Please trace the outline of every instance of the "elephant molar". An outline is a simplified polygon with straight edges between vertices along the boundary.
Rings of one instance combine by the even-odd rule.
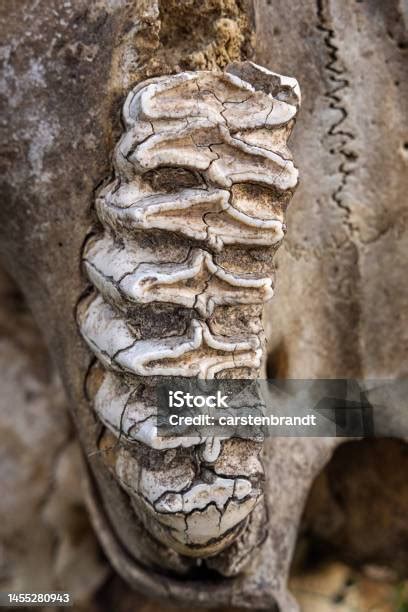
[[[137,85],[129,94],[122,109],[125,129],[113,156],[115,177],[99,191],[94,204],[101,229],[87,241],[83,253],[84,269],[95,290],[79,304],[78,320],[82,335],[105,370],[90,394],[96,414],[105,427],[101,440],[101,458],[128,497],[129,505],[155,539],[178,555],[208,560],[208,565],[229,576],[239,572],[264,538],[262,444],[255,439],[219,438],[196,431],[189,436],[158,436],[156,377],[226,378],[253,378],[259,376],[263,352],[262,305],[273,296],[273,254],[285,235],[285,211],[299,178],[287,144],[301,100],[297,81],[271,72],[250,62],[231,65],[225,72],[198,71],[154,78]],[[117,442],[108,444],[109,435]]]

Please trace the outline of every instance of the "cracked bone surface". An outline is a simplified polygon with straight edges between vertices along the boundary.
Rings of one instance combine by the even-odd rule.
[[[129,502],[151,536],[180,555],[210,560],[210,566],[228,575],[239,572],[265,537],[265,518],[263,510],[263,471],[259,456],[263,446],[256,440],[166,437],[157,437],[155,389],[159,377],[177,376],[202,378],[257,378],[261,373],[263,347],[262,306],[272,295],[273,256],[285,233],[284,214],[299,177],[286,144],[301,100],[297,80],[272,73],[250,62],[232,64],[224,73],[201,71],[154,78],[139,84],[128,94],[123,111],[125,131],[114,153],[115,178],[98,192],[95,209],[101,226],[88,240],[83,251],[84,268],[95,290],[80,303],[78,314],[81,333],[98,360],[89,373],[87,381],[96,414],[105,427],[99,444],[108,467],[129,498]],[[243,545],[230,549],[231,543],[241,541]]]

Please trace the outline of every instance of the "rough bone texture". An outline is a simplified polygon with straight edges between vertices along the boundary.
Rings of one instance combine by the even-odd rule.
[[[301,100],[297,82],[247,62],[230,66],[226,72],[188,72],[144,81],[128,94],[123,112],[125,131],[114,153],[115,178],[96,195],[96,211],[101,227],[84,245],[84,267],[95,291],[80,303],[78,314],[82,335],[106,371],[97,364],[90,374],[90,393],[96,413],[106,428],[99,442],[105,462],[130,499],[135,512],[155,539],[182,555],[198,559],[211,558],[209,565],[227,575],[238,573],[250,559],[250,553],[265,537],[263,506],[263,469],[259,457],[261,446],[257,441],[157,437],[155,386],[158,376],[255,378],[261,372],[263,347],[262,306],[272,295],[272,257],[285,232],[284,212],[299,178],[286,144]],[[143,319],[155,316],[158,324],[144,327]],[[241,541],[240,551],[227,548],[237,539]],[[226,549],[219,561],[216,555]]]

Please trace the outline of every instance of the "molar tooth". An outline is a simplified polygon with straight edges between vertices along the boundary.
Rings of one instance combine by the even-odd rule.
[[[136,86],[129,94],[122,109],[125,129],[113,155],[115,178],[98,192],[94,206],[103,231],[89,239],[83,251],[84,268],[97,294],[84,298],[78,309],[78,321],[83,337],[106,370],[92,399],[97,417],[118,438],[105,463],[128,496],[130,505],[155,538],[185,557],[211,557],[211,567],[217,567],[217,555],[239,537],[256,505],[262,503],[263,468],[259,457],[261,445],[257,440],[204,435],[157,437],[157,377],[179,376],[206,379],[258,375],[264,343],[261,316],[261,305],[272,297],[272,254],[285,235],[284,213],[299,177],[286,143],[301,99],[297,82],[249,62],[231,64],[225,73],[201,71],[152,78]],[[251,550],[248,538],[240,540],[247,559]]]

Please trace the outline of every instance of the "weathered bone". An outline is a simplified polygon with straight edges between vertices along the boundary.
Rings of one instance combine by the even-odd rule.
[[[255,440],[209,438],[197,433],[191,437],[157,437],[154,377],[161,376],[254,378],[259,375],[264,341],[261,322],[262,304],[272,296],[272,257],[285,232],[284,213],[299,177],[286,145],[301,100],[297,82],[250,63],[232,66],[230,73],[198,72],[155,78],[137,85],[124,103],[123,117],[126,130],[114,154],[115,178],[96,195],[96,211],[104,232],[90,238],[84,250],[84,267],[97,293],[85,298],[78,310],[81,333],[106,371],[92,398],[96,414],[118,442],[109,445],[107,434],[102,439],[106,463],[125,492],[139,518],[156,539],[184,556],[204,558],[211,557],[211,567],[230,575],[239,571],[265,536],[261,511],[251,526],[252,510],[262,507],[262,466],[259,459],[261,444]],[[143,317],[157,316],[158,324],[153,336],[144,329]],[[233,542],[241,541],[239,561],[227,549]],[[251,75],[250,82],[240,77],[241,73]],[[217,554],[223,551],[222,558],[217,566]]]
[[[186,260],[180,263],[164,263],[154,260],[152,255],[150,262],[142,262],[137,252],[133,255],[134,245],[126,240],[123,246],[117,246],[110,236],[87,248],[85,265],[90,279],[106,300],[112,301],[122,309],[126,309],[126,302],[135,303],[168,302],[194,308],[205,318],[212,314],[216,306],[230,304],[261,304],[272,297],[272,279],[255,275],[241,276],[231,273],[215,263],[211,254],[201,249],[192,249]]]
[[[102,192],[96,203],[98,214],[102,222],[120,234],[126,231],[141,229],[171,229],[193,239],[203,241],[216,250],[222,249],[224,245],[231,244],[270,245],[279,242],[283,237],[283,224],[278,215],[274,218],[268,218],[268,210],[260,211],[266,216],[261,218],[248,215],[235,208],[229,201],[231,195],[227,190],[195,189],[184,190],[177,194],[144,194],[143,196],[131,185],[118,186],[114,184]],[[254,180],[250,176],[241,178],[242,182]],[[123,198],[122,207],[117,203]]]

